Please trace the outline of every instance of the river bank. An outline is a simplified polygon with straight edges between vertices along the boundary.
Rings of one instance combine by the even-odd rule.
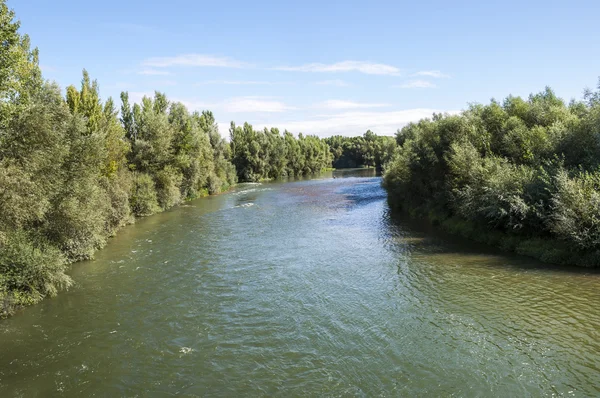
[[[388,198],[391,208],[416,220],[420,220],[453,235],[505,251],[532,258],[545,263],[569,267],[578,267],[596,269],[600,268],[596,265],[596,259],[598,255],[596,251],[585,253],[574,251],[572,246],[562,241],[513,235],[491,228],[487,228],[477,223],[457,217],[451,217],[440,212],[419,210],[411,211],[394,202],[394,198]]]

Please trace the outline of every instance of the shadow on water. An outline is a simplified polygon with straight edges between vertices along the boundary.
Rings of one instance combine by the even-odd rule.
[[[425,253],[429,256],[450,257],[461,257],[463,262],[472,257],[474,261],[481,261],[481,256],[485,256],[485,261],[488,265],[507,268],[506,267],[523,270],[533,270],[582,275],[600,275],[600,269],[559,265],[547,263],[525,256],[502,250],[498,248],[464,238],[447,232],[425,219],[412,218],[408,213],[389,207],[383,221],[388,224],[386,229],[390,235],[409,245],[409,249]]]
[[[351,168],[347,169],[337,169],[332,171],[332,178],[341,178],[362,177],[371,177],[380,176],[381,174],[377,172],[377,170],[373,168]]]
[[[381,178],[369,178],[348,186],[344,186],[340,189],[339,193],[343,194],[347,202],[348,207],[364,206],[372,203],[381,201],[387,199],[387,194],[381,186]]]
[[[433,258],[458,259],[464,263],[474,262],[479,263],[483,262],[490,266],[509,268],[520,270],[533,270],[564,273],[578,275],[600,275],[600,269],[558,265],[543,262],[526,256],[520,255],[491,246],[448,233],[424,219],[418,219],[410,216],[406,213],[386,205],[386,210],[382,213],[381,226],[382,234],[386,234],[388,239],[400,243],[394,250],[398,252],[415,251]],[[381,178],[374,178],[377,174],[375,169],[342,169],[333,171],[333,177],[346,178],[358,178],[360,181],[342,185],[337,192],[345,197],[344,208],[349,209],[364,206],[387,199],[387,193],[381,185]]]

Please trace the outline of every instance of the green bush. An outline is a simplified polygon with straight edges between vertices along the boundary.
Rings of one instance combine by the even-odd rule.
[[[133,214],[138,217],[151,215],[161,210],[160,209],[157,198],[154,181],[150,175],[143,173],[136,173],[134,176],[130,198],[130,204]]]
[[[134,221],[132,210],[130,206],[130,193],[132,189],[132,174],[126,169],[121,169],[114,175],[110,177],[105,177],[100,180],[101,185],[108,195],[110,202],[104,228],[107,236],[113,236],[118,229]]]
[[[71,285],[72,281],[65,273],[67,266],[67,260],[59,249],[40,238],[36,238],[23,231],[9,231],[0,241],[0,318],[11,314],[14,309],[20,306],[32,304],[37,302],[47,295],[55,295],[59,289],[66,288]]]
[[[591,250],[600,248],[600,173],[582,172],[571,178],[565,170],[561,170],[555,178],[556,190],[551,200],[553,212],[550,222],[550,229],[557,237],[570,243],[582,250]]]
[[[156,173],[156,195],[159,206],[164,210],[168,209],[180,203],[181,199],[180,184],[181,184],[182,176],[172,166],[168,166]]]

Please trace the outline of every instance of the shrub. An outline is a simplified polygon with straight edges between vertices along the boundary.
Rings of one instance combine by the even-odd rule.
[[[166,210],[180,203],[181,199],[180,185],[183,177],[172,166],[168,166],[156,173],[156,185],[155,183],[157,200],[160,207],[164,210]]]
[[[139,217],[142,216],[147,216],[160,211],[160,209],[157,198],[154,181],[150,175],[143,173],[135,173],[133,178],[132,191],[130,197],[130,203],[131,209],[134,215]]]
[[[66,288],[71,285],[72,281],[65,273],[67,266],[67,260],[60,250],[39,237],[37,238],[26,232],[17,230],[9,232],[0,242],[0,318],[9,315],[17,307],[35,303],[48,295],[55,295],[59,289]]]
[[[550,228],[558,238],[573,244],[581,250],[600,249],[600,174],[583,172],[570,179],[567,171],[563,170],[558,173],[555,180],[557,189],[551,200],[553,212]]]

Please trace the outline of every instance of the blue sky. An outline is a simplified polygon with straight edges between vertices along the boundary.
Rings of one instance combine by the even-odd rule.
[[[359,135],[369,128],[379,134],[391,134],[408,122],[428,116],[434,111],[458,111],[472,102],[486,102],[492,97],[500,99],[510,94],[525,96],[549,85],[564,99],[580,98],[584,87],[594,88],[600,75],[600,1],[410,1],[207,1],[173,0],[167,2],[131,0],[75,1],[57,0],[7,0],[22,23],[21,31],[30,35],[34,46],[39,47],[45,77],[57,81],[63,88],[72,83],[78,87],[83,67],[99,82],[102,97],[117,96],[126,89],[134,100],[158,90],[196,110],[212,109],[225,137],[230,121],[249,121],[256,127],[272,126],[326,137],[333,134]]]

